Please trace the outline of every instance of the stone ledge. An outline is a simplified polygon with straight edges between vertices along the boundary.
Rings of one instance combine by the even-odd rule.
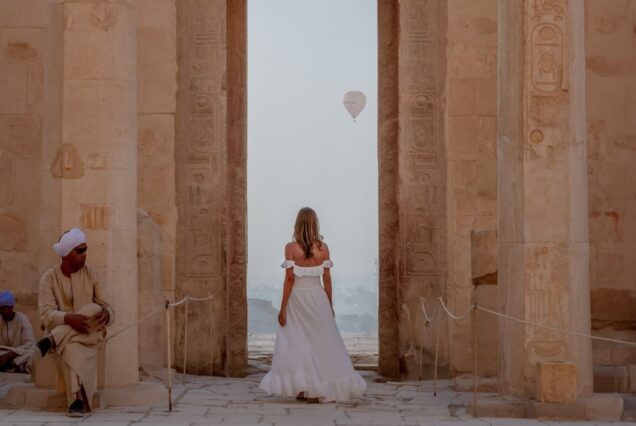
[[[533,401],[529,401],[529,417],[539,419],[562,420],[584,420],[586,417],[585,413],[586,411],[584,406],[576,404],[564,403],[548,403]]]
[[[588,397],[579,398],[576,403],[570,404],[546,403],[530,400],[517,399],[495,395],[488,396],[478,395],[477,406],[477,417],[510,418],[531,418],[555,420],[583,420],[606,421],[619,421],[623,418],[624,404],[623,398],[619,395],[594,394]],[[472,396],[466,406],[467,414],[474,415]]]
[[[458,392],[473,392],[474,385],[473,382],[473,375],[460,375],[455,377],[454,382],[454,389]],[[496,377],[485,377],[477,376],[477,391],[490,393],[491,392],[497,392],[498,388],[498,382]]]
[[[624,408],[624,399],[619,395],[595,394],[589,397],[580,398],[577,404],[583,406],[585,410],[585,420],[591,420],[614,421],[619,421],[622,419]]]
[[[521,400],[504,398],[499,396],[496,396],[484,398],[478,396],[476,417],[510,418],[528,418],[528,405],[527,401]],[[467,413],[471,415],[475,415],[472,397],[467,408]]]
[[[149,405],[163,402],[167,402],[168,395],[166,387],[158,383],[142,382],[135,385],[108,388],[97,391],[92,406],[101,408],[123,406]],[[67,408],[66,396],[53,389],[38,388],[33,384],[16,384],[10,388],[4,401],[12,406],[19,407],[48,409]]]

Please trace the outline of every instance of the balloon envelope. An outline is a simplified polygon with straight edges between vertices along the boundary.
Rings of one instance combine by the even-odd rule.
[[[348,91],[344,96],[343,102],[346,109],[354,119],[355,119],[364,108],[366,104],[366,97],[363,92],[357,91]]]

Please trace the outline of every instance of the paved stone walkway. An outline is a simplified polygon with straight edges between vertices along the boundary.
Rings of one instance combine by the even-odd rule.
[[[244,379],[234,379],[188,376],[186,385],[181,384],[181,375],[177,376],[177,384],[174,389],[174,412],[167,412],[167,404],[153,406],[110,408],[98,411],[82,419],[71,419],[63,412],[40,411],[27,409],[0,408],[0,425],[57,425],[81,423],[94,426],[99,424],[112,426],[146,424],[169,425],[295,425],[299,426],[372,425],[480,426],[519,425],[603,425],[632,424],[636,423],[568,422],[563,423],[531,420],[474,418],[466,414],[465,405],[472,396],[466,393],[458,393],[451,389],[451,381],[441,381],[437,398],[432,395],[432,382],[388,383],[377,383],[378,376],[371,372],[362,372],[369,383],[368,393],[362,398],[356,399],[347,404],[309,404],[295,400],[267,396],[256,388],[264,373],[253,374]],[[0,398],[6,392],[11,383],[6,379],[0,385]]]

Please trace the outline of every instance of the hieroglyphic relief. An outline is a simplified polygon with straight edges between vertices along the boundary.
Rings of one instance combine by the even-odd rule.
[[[568,85],[567,68],[567,47],[566,43],[567,23],[564,12],[567,7],[567,0],[533,0],[528,15],[527,32],[530,43],[529,54],[531,78],[534,89],[539,93],[552,93],[560,89],[566,90]]]
[[[178,19],[180,36],[178,109],[177,114],[177,185],[179,220],[177,231],[177,295],[205,296],[211,292],[215,295],[215,305],[223,306],[225,266],[222,255],[225,245],[222,217],[225,207],[225,117],[226,111],[225,74],[225,30],[226,0],[184,0],[178,2]],[[224,349],[220,346],[224,333],[214,334],[210,327],[209,308],[207,304],[201,312],[193,311],[190,320],[207,333],[205,339],[213,343],[204,347],[193,341],[188,362],[188,371],[210,374],[222,369]],[[212,322],[222,328],[221,323],[225,314],[223,309],[214,309]],[[212,363],[211,347],[218,348],[212,351],[217,355]],[[184,337],[177,334],[177,339]],[[184,320],[178,316],[177,321]]]
[[[80,223],[83,229],[107,229],[109,226],[110,207],[108,205],[90,204],[82,204],[80,206]]]
[[[526,37],[528,44],[526,59],[529,76],[527,100],[525,157],[527,161],[547,161],[550,153],[562,137],[559,110],[568,102],[567,91],[568,87],[567,60],[567,26],[566,11],[568,7],[567,0],[527,0]],[[567,286],[567,255],[555,244],[539,244],[526,246],[524,255],[525,273],[525,295],[526,319],[531,322],[563,329],[569,328],[567,303],[568,299]],[[529,368],[534,368],[537,361],[564,359],[567,349],[564,336],[544,329],[528,329],[526,333],[529,350],[528,356]]]
[[[403,207],[401,222],[403,269],[405,276],[439,276],[439,214],[440,168],[439,100],[439,26],[438,18],[439,10],[438,0],[406,1],[401,11],[405,15],[407,32],[401,36],[405,58],[402,74],[401,90],[405,93],[405,106],[406,116],[402,118],[406,123],[406,133],[401,152],[401,161],[404,165],[401,195]]]
[[[401,22],[399,72],[400,110],[400,124],[404,132],[400,135],[399,148],[400,178],[399,182],[400,271],[399,298],[402,307],[399,311],[401,373],[407,375],[415,373],[417,361],[413,355],[413,345],[416,340],[418,345],[425,344],[421,339],[414,339],[411,318],[405,313],[420,313],[419,297],[435,298],[440,295],[444,264],[442,249],[443,233],[444,192],[443,185],[443,147],[440,121],[441,113],[440,95],[443,89],[443,76],[440,70],[443,66],[444,37],[440,37],[440,18],[443,14],[439,0],[411,0],[400,3],[400,18]]]
[[[42,143],[42,117],[32,114],[7,114],[0,117],[0,148],[4,149],[13,155],[18,158],[30,159],[39,157]]]
[[[220,67],[215,63],[221,55],[219,43],[222,29],[219,23],[219,5],[223,2],[195,1],[183,2],[185,20],[189,28],[184,33],[185,41],[188,45],[184,47],[184,66],[183,77],[186,82],[184,119],[185,127],[181,162],[183,169],[181,187],[184,194],[183,205],[178,206],[185,214],[182,219],[184,223],[182,240],[187,260],[181,273],[186,277],[212,277],[220,275],[220,217],[220,189],[219,154],[222,145],[216,123],[219,112],[219,103],[222,74],[217,71]]]

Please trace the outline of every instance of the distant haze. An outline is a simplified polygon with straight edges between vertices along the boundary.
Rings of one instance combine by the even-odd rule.
[[[376,279],[376,262],[378,250],[377,145],[377,5],[375,0],[249,0],[248,5],[248,290],[250,297],[264,297],[275,288],[274,306],[278,309],[283,276],[284,245],[291,240],[296,213],[301,206],[309,206],[317,210],[324,239],[328,243],[335,266],[332,272],[335,287],[340,291],[360,286],[371,292],[377,300]],[[343,97],[347,91],[362,91],[366,96],[366,106],[354,122],[343,106]]]

